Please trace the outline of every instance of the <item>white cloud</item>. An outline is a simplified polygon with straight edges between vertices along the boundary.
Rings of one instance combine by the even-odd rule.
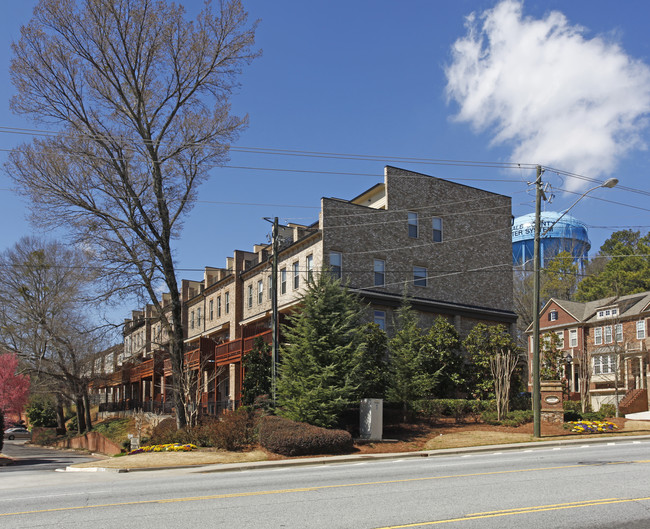
[[[467,34],[455,42],[452,49],[452,62],[446,69],[448,99],[460,105],[455,120],[469,123],[478,131],[487,131],[493,135],[493,143],[512,147],[512,161],[526,163],[537,163],[595,177],[610,175],[620,158],[631,149],[645,148],[642,136],[650,106],[650,69],[646,64],[627,55],[621,47],[600,37],[586,39],[584,27],[569,24],[563,13],[554,10],[541,20],[522,16],[522,3],[514,0],[503,0],[492,9],[468,16],[466,22]]]

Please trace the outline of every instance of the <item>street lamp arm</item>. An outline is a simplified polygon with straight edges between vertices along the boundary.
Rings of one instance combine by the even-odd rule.
[[[567,209],[545,230],[541,236],[543,238],[571,209],[587,195],[593,191],[600,188],[612,188],[617,185],[618,179],[614,178],[610,178],[603,183],[590,189],[585,192]]]

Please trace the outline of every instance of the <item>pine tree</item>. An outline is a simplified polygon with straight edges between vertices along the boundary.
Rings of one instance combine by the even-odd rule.
[[[388,397],[391,401],[401,403],[403,407],[405,418],[409,405],[416,400],[433,397],[444,367],[437,362],[430,343],[418,325],[417,315],[413,311],[407,302],[403,302],[398,312],[397,331],[395,335],[389,342],[390,358],[390,383],[388,393]]]
[[[363,398],[385,398],[389,378],[388,373],[388,341],[386,333],[375,323],[369,323],[360,328],[361,343],[354,356],[351,378],[356,389],[354,397],[357,401]]]
[[[263,395],[269,395],[271,391],[271,375],[272,361],[270,347],[261,337],[257,337],[254,341],[251,351],[246,354],[243,359],[244,377],[242,384],[242,403],[249,406],[254,404],[255,399]]]
[[[601,247],[598,255],[593,259],[588,268],[592,269],[591,264],[595,262],[600,264],[600,269],[582,280],[578,286],[576,297],[578,301],[591,301],[611,296],[622,296],[650,290],[650,234],[642,237],[639,231],[623,230],[615,232]]]
[[[344,409],[350,402],[355,389],[350,377],[355,355],[360,344],[358,328],[362,308],[358,299],[329,274],[324,273],[309,282],[309,288],[303,296],[299,307],[283,328],[285,344],[281,348],[278,388],[279,413],[290,419],[325,427],[335,426]]]
[[[457,397],[458,392],[464,390],[465,384],[465,365],[460,351],[461,343],[457,330],[447,319],[438,316],[426,336],[425,355],[424,361],[427,371],[431,373],[439,373],[435,394],[436,398],[452,398]]]

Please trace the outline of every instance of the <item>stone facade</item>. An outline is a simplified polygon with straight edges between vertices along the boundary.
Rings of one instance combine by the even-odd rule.
[[[388,328],[405,293],[411,298],[414,308],[420,313],[422,324],[428,326],[439,316],[447,317],[464,337],[478,321],[511,325],[517,319],[513,312],[510,232],[511,206],[509,197],[401,169],[385,167],[385,180],[351,200],[323,198],[318,223],[308,227],[294,227],[293,243],[279,252],[278,303],[280,311],[286,311],[297,302],[305,287],[309,263],[315,272],[340,264],[341,280],[371,304],[368,319],[380,322]],[[243,325],[269,319],[271,307],[269,288],[271,253],[263,263],[242,274],[244,299]],[[294,289],[295,269],[299,274],[299,287]]]
[[[367,320],[376,322],[390,333],[396,312],[406,294],[425,328],[441,316],[452,322],[463,338],[478,322],[506,324],[512,331],[515,321],[511,264],[511,203],[508,197],[418,173],[386,166],[383,181],[350,200],[322,198],[318,220],[310,225],[288,224],[279,228],[278,275],[278,308],[281,321],[295,309],[306,289],[310,275],[323,272],[335,274],[368,305]],[[228,405],[237,400],[242,378],[241,355],[249,347],[253,336],[268,335],[271,324],[272,244],[255,245],[252,252],[237,250],[227,260],[225,269],[206,267],[203,281],[182,280],[183,319],[188,364],[197,366],[199,380],[204,380],[207,408],[228,396]],[[125,343],[129,342],[129,354],[151,361],[151,368],[133,369],[128,377],[115,375],[112,383],[123,388],[117,396],[136,394],[155,403],[166,400],[165,390],[171,373],[166,360],[163,367],[156,360],[164,350],[167,337],[148,306],[125,322]]]

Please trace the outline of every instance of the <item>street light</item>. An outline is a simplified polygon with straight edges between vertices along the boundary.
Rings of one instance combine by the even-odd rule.
[[[540,372],[540,347],[539,332],[540,320],[539,313],[541,256],[540,249],[541,199],[544,194],[541,181],[542,169],[538,164],[536,175],[536,199],[534,245],[534,282],[533,305],[533,386],[532,399],[534,420],[534,437],[541,437],[541,395]],[[601,184],[586,191],[545,230],[542,236],[546,235],[562,217],[568,213],[577,203],[594,190],[601,188],[612,188],[618,184],[618,179],[610,178]]]

